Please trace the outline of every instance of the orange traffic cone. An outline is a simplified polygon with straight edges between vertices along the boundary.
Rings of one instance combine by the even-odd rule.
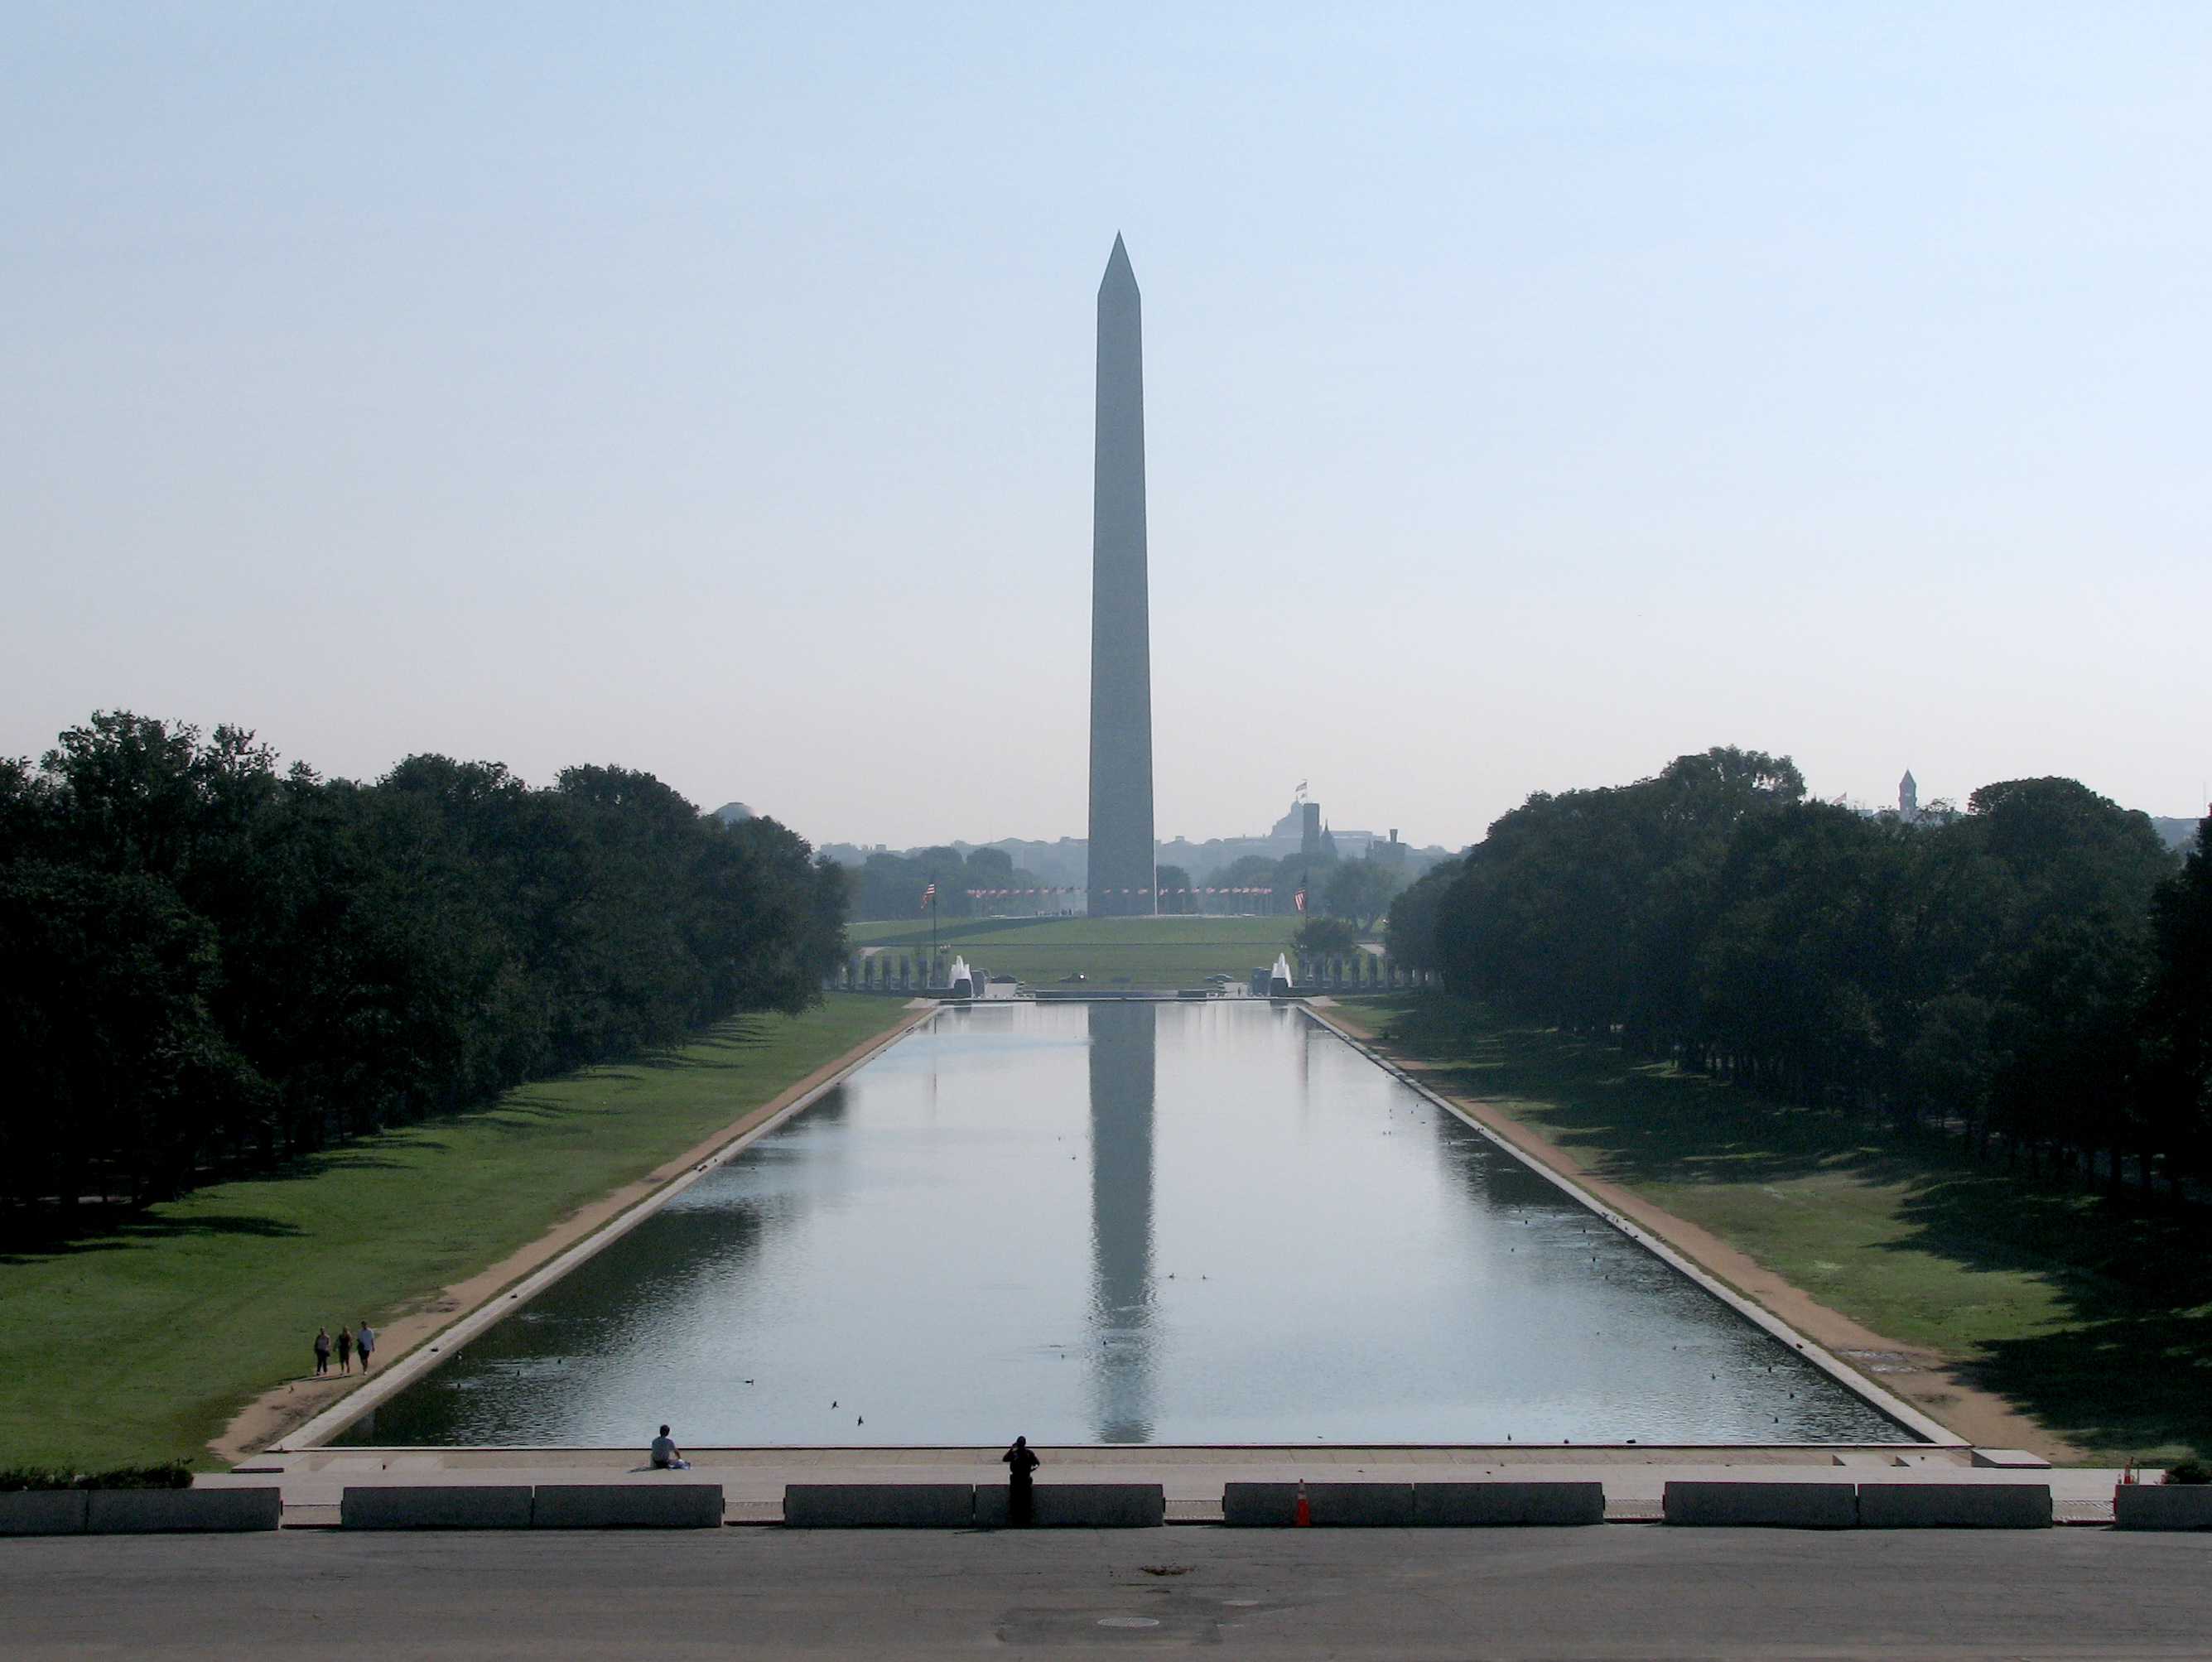
[[[1310,1527],[1311,1524],[1310,1508],[1304,1483],[1302,1478],[1298,1483],[1292,1522],[1295,1527]]]

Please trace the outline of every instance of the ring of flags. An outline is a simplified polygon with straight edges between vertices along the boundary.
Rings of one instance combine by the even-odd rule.
[[[1060,895],[1078,895],[1090,892],[1141,895],[1153,894],[1152,888],[1105,888],[1094,891],[1072,887],[1055,888],[988,889],[973,889],[963,891],[969,898],[1029,897]],[[1163,895],[1260,895],[1277,892],[1272,888],[1249,887],[1193,888],[1170,889],[1163,888],[1158,892]],[[933,883],[923,896],[926,901],[933,896],[935,886]]]

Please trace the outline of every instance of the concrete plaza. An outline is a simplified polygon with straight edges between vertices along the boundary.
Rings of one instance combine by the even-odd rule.
[[[1191,1526],[1128,1532],[810,1532],[750,1527],[682,1533],[432,1532],[375,1536],[307,1528],[231,1537],[75,1537],[0,1540],[0,1659],[93,1657],[496,1659],[1063,1656],[1213,1646],[1270,1658],[1592,1659],[2205,1657],[2212,1641],[2212,1535],[2135,1535],[2108,1531],[1815,1532],[1614,1526],[1576,1529],[1267,1531]]]

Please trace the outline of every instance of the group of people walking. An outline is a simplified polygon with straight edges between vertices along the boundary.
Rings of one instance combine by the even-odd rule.
[[[342,1323],[334,1339],[328,1329],[319,1329],[313,1345],[315,1362],[314,1373],[318,1377],[330,1374],[334,1350],[340,1374],[350,1374],[355,1356],[358,1356],[362,1373],[368,1373],[378,1336],[364,1318],[355,1331],[347,1329]]]

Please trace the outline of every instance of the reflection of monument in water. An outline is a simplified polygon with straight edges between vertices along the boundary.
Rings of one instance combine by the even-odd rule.
[[[1093,915],[1123,916],[1154,913],[1155,856],[1149,662],[1148,585],[1140,298],[1125,249],[1118,234],[1098,294],[1095,433],[1093,616],[1088,850],[1088,910]]]
[[[1103,1443],[1149,1442],[1152,1435],[1152,1186],[1156,1036],[1154,1006],[1146,1002],[1117,1000],[1088,1004],[1093,1266],[1091,1321],[1093,1339],[1095,1435]]]

